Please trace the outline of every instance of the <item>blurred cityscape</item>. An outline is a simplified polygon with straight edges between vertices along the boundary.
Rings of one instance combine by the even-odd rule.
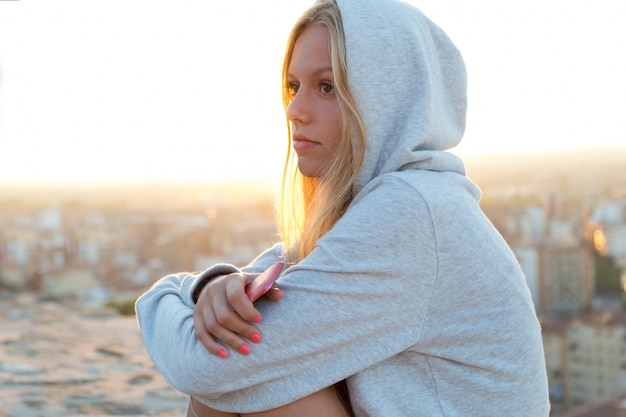
[[[471,158],[466,159],[468,174],[483,190],[482,208],[513,249],[525,273],[542,326],[553,414],[571,417],[617,415],[603,412],[604,408],[626,411],[626,151],[622,149]],[[201,270],[219,261],[243,265],[276,241],[273,205],[273,184],[166,184],[79,186],[0,185],[0,292],[29,292],[60,299],[72,297],[85,306],[101,306],[114,300],[133,300],[157,279],[171,272]]]

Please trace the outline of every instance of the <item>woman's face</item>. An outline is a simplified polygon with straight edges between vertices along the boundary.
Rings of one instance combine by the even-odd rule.
[[[286,111],[286,115],[291,125],[293,147],[298,156],[298,168],[305,177],[321,177],[337,146],[341,132],[340,117],[337,99],[335,95],[328,29],[322,26],[310,26],[296,40],[288,69],[287,80],[292,100]]]

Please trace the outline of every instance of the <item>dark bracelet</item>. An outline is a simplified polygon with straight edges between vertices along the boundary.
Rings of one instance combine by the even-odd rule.
[[[204,288],[211,280],[220,276],[231,274],[240,271],[235,267],[228,264],[220,264],[205,271],[201,274],[201,278],[196,285],[192,293],[192,300],[194,304],[197,303],[198,298],[200,294]],[[203,273],[207,276],[202,276]]]
[[[197,283],[192,293],[192,300],[195,305],[201,292],[211,279],[217,277],[214,275],[210,275],[205,277],[201,280],[201,281]]]

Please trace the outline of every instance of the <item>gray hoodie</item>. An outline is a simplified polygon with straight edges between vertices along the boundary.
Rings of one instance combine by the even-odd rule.
[[[248,356],[230,355],[227,361],[208,354],[194,336],[192,290],[207,275],[238,270],[232,265],[217,265],[201,274],[177,274],[164,277],[137,301],[137,314],[145,344],[154,363],[172,385],[215,409],[242,413],[277,408],[346,378],[356,416],[400,417],[471,416],[543,417],[549,414],[548,390],[540,329],[524,277],[512,252],[479,208],[477,187],[465,176],[462,161],[446,150],[459,143],[464,131],[466,102],[466,76],[461,56],[444,32],[411,5],[393,0],[339,0],[347,45],[349,82],[363,116],[367,134],[366,158],[355,185],[355,198],[345,214],[304,261],[287,269],[278,280],[286,295],[279,303],[260,299],[256,304],[264,319],[258,326],[264,338]],[[279,259],[283,250],[279,244],[260,255],[242,271],[260,272]]]

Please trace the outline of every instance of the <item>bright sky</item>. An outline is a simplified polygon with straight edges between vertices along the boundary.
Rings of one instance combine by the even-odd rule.
[[[0,182],[37,181],[99,181],[279,179],[287,140],[279,90],[280,65],[286,36],[294,20],[313,0],[260,1],[256,0],[222,1],[109,0],[105,1],[63,0],[0,0]],[[415,4],[448,33],[464,55],[469,73],[469,104],[467,133],[458,151],[461,155],[617,146],[626,152],[626,2],[619,0],[536,0],[514,1],[488,0],[413,0]]]

